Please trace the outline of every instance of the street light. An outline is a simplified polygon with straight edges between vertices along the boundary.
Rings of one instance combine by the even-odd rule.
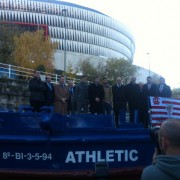
[[[66,23],[66,19],[67,15],[66,17],[67,13],[67,9],[62,9],[62,13],[64,18],[64,27],[65,31],[64,38],[64,72],[66,72],[66,27],[67,29]]]
[[[150,68],[150,56],[149,58],[150,54],[151,53],[146,53],[148,58],[148,64],[149,68],[148,66],[149,72],[149,77],[151,73]]]

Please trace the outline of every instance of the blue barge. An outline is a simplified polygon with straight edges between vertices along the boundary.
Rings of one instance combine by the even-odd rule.
[[[143,168],[151,163],[152,157],[154,150],[154,144],[149,134],[149,130],[144,128],[142,124],[138,123],[133,124],[127,123],[121,124],[120,128],[115,128],[112,115],[96,115],[86,114],[61,116],[60,114],[55,114],[43,112],[39,113],[29,112],[0,112],[0,177],[16,178],[21,179],[23,177],[39,178],[40,177],[44,179],[63,178],[94,179],[98,177],[109,177],[109,179],[114,179],[122,177],[122,179],[139,179]]]

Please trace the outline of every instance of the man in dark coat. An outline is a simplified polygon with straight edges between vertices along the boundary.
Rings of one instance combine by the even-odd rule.
[[[88,106],[89,102],[88,91],[89,85],[87,81],[87,77],[86,76],[82,76],[80,83],[77,84],[75,92],[75,99],[77,107],[76,110],[77,110],[77,114],[80,114],[82,111],[83,108],[83,113],[86,114],[88,113]]]
[[[157,92],[157,96],[160,97],[165,97],[170,98],[172,94],[172,92],[170,86],[168,86],[165,82],[165,78],[161,77],[159,81],[160,81],[160,82],[157,88],[158,88]]]
[[[95,79],[94,83],[92,83],[89,87],[88,91],[90,106],[90,112],[93,114],[102,114],[103,112],[103,106],[104,94],[104,90],[102,85],[100,85],[99,81],[99,77],[95,77]]]
[[[39,112],[41,107],[45,105],[45,93],[46,89],[44,83],[45,82],[42,82],[40,77],[40,73],[39,71],[35,71],[34,74],[34,76],[29,82],[30,99],[30,104],[34,109],[34,111]]]
[[[135,117],[135,109],[137,113],[138,112],[140,111],[140,105],[141,99],[140,101],[141,95],[141,91],[140,87],[136,82],[136,78],[134,77],[132,77],[130,81],[130,83],[125,86],[126,96],[126,100],[127,98],[128,105],[130,116],[130,123],[134,123]]]
[[[75,95],[75,86],[73,81],[71,80],[69,80],[68,83],[68,90],[70,95],[67,102],[67,110],[68,114],[75,114],[76,110],[76,106]]]
[[[119,77],[117,77],[116,82],[117,83],[112,86],[113,103],[114,118],[115,120],[115,126],[118,127],[120,122],[118,121],[122,119],[118,119],[121,117],[119,117],[121,109],[125,114],[126,106],[125,90],[125,86],[121,84],[121,78]]]
[[[54,100],[55,96],[54,91],[54,87],[52,83],[51,82],[51,77],[50,76],[46,76],[46,80],[45,85],[46,89],[45,94],[46,103],[44,104],[47,106],[54,106]]]
[[[148,126],[149,118],[148,110],[149,108],[149,97],[152,96],[156,96],[157,92],[157,86],[156,84],[152,82],[152,78],[153,77],[149,76],[147,78],[147,83],[143,85],[142,92],[142,100],[140,116],[140,120],[144,125],[146,127]]]

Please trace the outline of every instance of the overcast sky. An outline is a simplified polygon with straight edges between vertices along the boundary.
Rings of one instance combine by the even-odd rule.
[[[180,87],[180,0],[63,0],[65,1],[74,3],[98,10],[103,13],[110,16],[115,19],[124,24],[130,29],[135,38],[136,46],[136,51],[134,60],[134,64],[138,65],[145,68],[149,69],[149,64],[151,70],[165,77],[167,83],[172,87],[170,88]]]

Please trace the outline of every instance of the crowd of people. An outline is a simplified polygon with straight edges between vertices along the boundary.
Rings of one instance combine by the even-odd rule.
[[[128,109],[130,116],[130,123],[133,123],[135,118],[135,112],[138,112],[140,121],[147,127],[149,118],[148,117],[148,107],[149,105],[148,98],[150,96],[167,97],[171,97],[172,94],[170,86],[165,83],[165,79],[161,77],[158,84],[153,83],[152,77],[147,77],[147,83],[141,84],[136,83],[136,77],[132,77],[129,84],[125,85],[122,82],[121,76],[116,78],[116,83],[112,86],[110,85],[107,77],[103,77],[102,83],[100,83],[100,77],[96,76],[94,79],[94,82],[89,84],[86,76],[82,76],[80,82],[76,85],[71,80],[66,83],[66,77],[62,76],[59,79],[59,84],[52,84],[50,75],[46,77],[45,82],[41,81],[40,75],[40,71],[35,71],[34,76],[29,82],[30,100],[30,104],[34,109],[35,111],[39,111],[42,106],[54,106],[54,112],[59,113],[63,115],[70,114],[90,113],[95,114],[113,114],[114,118],[115,126],[118,127],[121,121],[120,116],[120,111],[125,113]]]
[[[126,112],[128,109],[130,116],[130,123],[134,122],[135,111],[139,111],[140,120],[146,128],[148,123],[148,114],[149,96],[167,97],[171,97],[172,94],[170,86],[165,83],[165,79],[161,77],[158,84],[153,83],[152,77],[148,76],[146,84],[136,83],[136,78],[132,77],[127,85],[123,85],[121,77],[116,77],[116,83],[112,86],[110,85],[107,77],[106,76],[100,84],[100,78],[96,76],[93,83],[88,83],[86,76],[82,76],[81,80],[76,86],[72,80],[71,80],[66,83],[66,79],[63,75],[59,79],[59,84],[52,84],[50,75],[45,77],[45,82],[41,81],[40,75],[40,71],[34,71],[34,77],[29,81],[30,101],[30,105],[38,112],[42,106],[54,106],[54,112],[59,113],[63,115],[68,114],[92,113],[93,114],[113,114],[116,128],[122,123],[120,117],[120,112]],[[142,173],[141,178],[142,180],[159,179],[179,179],[180,175],[180,167],[179,163],[180,159],[179,152],[180,154],[180,119],[169,119],[163,122],[158,133],[158,146],[159,144],[160,153],[156,148],[153,157],[153,164],[145,168]]]

